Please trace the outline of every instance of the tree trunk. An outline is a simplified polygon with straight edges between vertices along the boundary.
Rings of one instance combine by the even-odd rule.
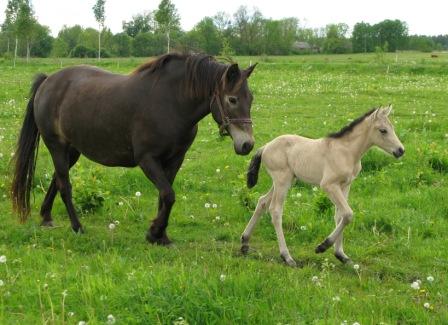
[[[27,64],[29,63],[30,53],[30,44],[28,39],[27,41]]]
[[[7,41],[7,52],[9,55],[10,51],[10,39],[8,36]]]
[[[167,53],[171,52],[170,51],[170,33],[171,32],[167,31]]]
[[[15,41],[15,45],[14,58],[13,65],[15,69],[16,63],[17,54],[18,44],[18,37],[16,35]]]
[[[99,45],[98,52],[98,61],[102,60],[101,59],[101,26],[99,26],[99,36],[98,41]]]

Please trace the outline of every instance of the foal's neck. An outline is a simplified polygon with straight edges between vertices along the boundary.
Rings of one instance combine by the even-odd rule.
[[[335,141],[339,141],[342,145],[348,149],[355,163],[361,160],[362,156],[371,148],[373,144],[370,139],[370,122],[366,119],[354,128],[353,131],[338,139]]]

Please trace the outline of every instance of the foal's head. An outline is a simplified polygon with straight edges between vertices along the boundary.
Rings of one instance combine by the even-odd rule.
[[[372,130],[370,134],[372,143],[387,152],[394,155],[397,158],[401,157],[405,151],[403,145],[395,133],[394,128],[388,117],[392,109],[391,104],[387,107],[377,109],[371,114],[370,118],[372,123]]]
[[[254,142],[250,112],[253,97],[249,89],[247,80],[255,68],[255,64],[244,70],[240,70],[237,64],[233,64],[228,66],[224,72],[212,99],[211,110],[213,117],[220,126],[220,131],[222,135],[229,135],[233,138],[234,149],[237,154],[246,155],[253,149]]]

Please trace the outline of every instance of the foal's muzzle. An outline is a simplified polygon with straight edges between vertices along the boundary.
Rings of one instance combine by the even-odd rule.
[[[395,158],[399,158],[404,155],[405,152],[404,148],[401,147],[397,149],[393,152],[393,154]]]

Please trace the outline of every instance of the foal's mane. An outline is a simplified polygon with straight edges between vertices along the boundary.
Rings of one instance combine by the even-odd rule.
[[[134,74],[145,72],[151,74],[157,74],[164,71],[169,62],[176,60],[184,62],[186,66],[185,73],[185,77],[183,81],[187,96],[192,97],[206,97],[211,96],[216,89],[224,73],[229,65],[218,62],[213,56],[202,54],[189,54],[169,53],[161,56],[153,60],[139,66],[133,73]]]
[[[331,133],[326,137],[333,138],[340,138],[349,133],[353,131],[354,128],[362,122],[376,110],[378,108],[373,108],[361,116],[354,120],[349,124],[343,127],[343,128],[336,132],[332,133]]]

